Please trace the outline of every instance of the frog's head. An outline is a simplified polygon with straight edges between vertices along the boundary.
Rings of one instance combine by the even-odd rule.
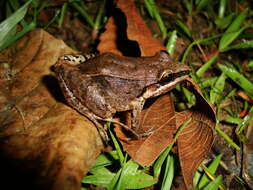
[[[159,60],[158,64],[160,67],[159,77],[159,81],[168,80],[166,79],[172,80],[179,77],[187,75],[190,73],[190,68],[186,65],[176,61],[171,58],[169,54],[165,51],[161,51],[157,53],[156,53],[155,57]]]

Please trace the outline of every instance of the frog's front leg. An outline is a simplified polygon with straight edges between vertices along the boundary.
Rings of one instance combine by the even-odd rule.
[[[136,99],[132,102],[131,103],[132,107],[133,105],[132,112],[132,117],[131,124],[132,130],[137,131],[138,131],[139,126],[139,122],[141,121],[139,121],[141,114],[141,110],[142,112],[145,102],[145,100],[142,96]]]
[[[132,130],[136,132],[138,131],[139,127],[140,127],[140,123],[141,113],[143,109],[146,99],[142,96],[138,98],[133,102],[132,106],[133,104],[132,117],[132,122],[131,120],[132,126]],[[149,126],[151,127],[150,130],[148,130],[144,132],[139,134],[137,133],[137,138],[145,137],[150,135],[156,130],[153,130],[154,126]]]

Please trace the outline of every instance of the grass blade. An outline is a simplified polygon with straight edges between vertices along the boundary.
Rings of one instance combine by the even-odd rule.
[[[204,190],[217,190],[219,187],[220,186],[222,185],[222,177],[220,174],[217,178],[205,187]]]
[[[166,48],[169,54],[172,56],[174,52],[177,40],[177,31],[175,30],[171,32],[169,39],[166,45]]]
[[[199,84],[201,88],[201,89],[213,86],[217,80],[218,77],[209,77],[211,78],[206,78],[202,81],[199,82]]]
[[[191,35],[192,37],[192,35],[190,31],[186,25],[182,22],[179,20],[177,20],[176,23],[177,25],[184,33],[189,39],[192,39]]]
[[[246,49],[253,48],[253,40],[246,40],[248,41],[244,41],[240,43],[233,45],[230,46],[224,49],[223,48],[223,52],[236,49]]]
[[[174,177],[174,157],[170,155],[168,155],[167,158],[166,166],[165,171],[165,175],[163,179],[161,190],[164,190],[171,189],[172,182]]]
[[[253,84],[245,77],[235,69],[231,67],[224,65],[220,64],[219,63],[218,68],[222,71],[231,79],[237,84],[251,97],[253,97]]]
[[[218,27],[222,29],[227,28],[228,25],[230,25],[235,16],[235,13],[232,13],[227,16],[222,18],[217,18],[215,21],[215,23]]]
[[[218,134],[223,137],[226,142],[231,146],[237,150],[241,150],[239,146],[225,133],[222,131],[218,125],[216,125],[215,129]]]
[[[240,27],[242,23],[243,23],[246,18],[248,14],[248,9],[246,9],[240,13],[231,24],[225,32],[225,33],[229,33],[237,31],[242,27]]]
[[[36,24],[33,20],[32,22],[23,28],[23,30],[17,33],[13,36],[9,36],[6,38],[4,43],[0,45],[0,51],[1,51],[9,46],[15,42],[20,38],[26,34],[26,33],[30,31],[36,27]]]
[[[71,4],[80,14],[93,29],[94,27],[94,23],[92,19],[89,15],[86,10],[82,8],[83,7],[78,4],[79,3],[83,3],[81,2],[74,2],[74,0]]]
[[[23,19],[27,11],[29,4],[33,1],[31,0],[30,0],[27,2],[13,14],[8,18],[1,23],[0,24],[0,44],[1,44],[5,43],[5,39],[6,39],[8,34],[17,24],[19,22]]]
[[[210,2],[209,0],[200,0],[197,5],[197,10],[199,11],[205,8]]]
[[[221,18],[223,18],[225,13],[226,6],[227,0],[220,0],[219,9],[218,17]]]
[[[144,0],[144,3],[147,10],[151,17],[154,18],[153,8],[152,7],[150,3],[149,4],[149,0]]]
[[[153,13],[149,14],[154,17],[159,27],[162,34],[162,38],[165,39],[167,36],[167,30],[164,24],[164,22],[163,22],[158,10],[154,0],[147,0],[146,3],[150,5],[147,6],[148,11]]]
[[[211,66],[215,61],[217,59],[218,55],[219,54],[216,54],[210,58],[206,63],[197,70],[196,75],[199,77],[203,76],[203,75]]]
[[[241,29],[235,32],[225,33],[224,34],[221,39],[219,43],[219,51],[224,52],[224,51],[228,46],[230,44],[247,28],[248,27],[242,27]]]
[[[223,35],[219,34],[218,35],[214,35],[214,36],[208,38],[200,39],[196,40],[189,45],[186,49],[183,55],[181,62],[184,63],[185,63],[187,57],[190,51],[194,45],[203,44],[207,44],[220,37],[221,36]]]
[[[217,80],[213,88],[211,89],[210,94],[210,101],[212,104],[216,103],[221,99],[225,85],[226,76],[225,72],[224,74],[223,72]]]
[[[222,154],[219,154],[212,162],[209,166],[208,169],[210,170],[208,170],[211,174],[215,174],[216,171],[218,167],[222,157]],[[206,184],[210,181],[207,175],[205,173],[201,178],[198,185],[199,189],[203,188]]]
[[[108,187],[112,180],[115,176],[116,174],[109,171],[109,170],[105,168],[101,168],[97,170],[96,169],[96,174],[84,177],[82,180],[82,183],[91,184],[98,185],[96,186]]]
[[[230,25],[223,35],[222,35],[221,39],[219,43],[219,50],[222,51],[223,51],[223,49],[227,48],[227,46],[239,36],[247,27],[240,27],[242,23],[243,23],[246,18],[248,14],[248,9],[246,9],[240,13],[234,20]]]
[[[120,163],[122,165],[123,165],[125,158],[124,160],[124,156],[119,144],[117,140],[111,131],[109,127],[107,128],[109,128],[109,132],[114,145],[119,157]]]
[[[238,125],[236,129],[236,134],[241,142],[243,142],[245,139],[242,133],[250,123],[252,120],[253,122],[253,107],[251,107],[249,112],[247,116],[244,117]]]

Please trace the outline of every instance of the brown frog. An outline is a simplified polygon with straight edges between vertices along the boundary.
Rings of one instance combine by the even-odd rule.
[[[104,53],[96,56],[92,55],[66,55],[60,58],[53,68],[55,72],[64,95],[69,105],[74,108],[82,114],[88,117],[97,127],[103,139],[107,140],[107,132],[97,120],[109,121],[119,123],[111,118],[117,112],[121,112],[131,110],[132,116],[131,129],[121,123],[120,124],[131,132],[137,137],[143,136],[135,132],[138,127],[138,118],[143,108],[145,101],[149,98],[155,97],[170,91],[177,84],[186,78],[190,71],[186,65],[175,62],[164,50],[151,57],[128,57],[116,55],[112,53]]]

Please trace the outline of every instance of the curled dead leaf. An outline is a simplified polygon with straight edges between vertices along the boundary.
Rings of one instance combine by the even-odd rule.
[[[57,61],[58,57],[64,54],[73,52],[73,50],[66,46],[62,41],[55,38],[42,30],[34,30],[22,39],[5,54],[9,57],[1,56],[7,65],[1,73],[0,80],[0,85],[1,89],[0,96],[1,111],[0,118],[0,141],[1,159],[3,160],[0,165],[2,171],[6,171],[5,181],[9,186],[17,184],[20,189],[20,183],[9,183],[14,180],[29,186],[33,185],[32,180],[37,186],[33,188],[52,189],[80,189],[81,184],[80,182],[84,174],[95,160],[102,147],[102,143],[96,129],[91,122],[68,107],[62,104],[61,94],[56,80],[53,76],[51,70],[51,66]]]
[[[153,133],[147,137],[145,137],[135,140],[128,141],[124,141],[127,137],[122,131],[119,126],[115,130],[117,135],[121,142],[123,146],[125,151],[131,156],[131,158],[142,166],[150,166],[161,153],[168,145],[172,143],[173,139],[173,135],[176,130],[176,126],[175,113],[173,103],[169,94],[167,94],[162,96],[157,99],[147,108],[143,110],[141,118],[142,123],[141,123],[137,132],[140,134],[147,131],[153,131]]]

